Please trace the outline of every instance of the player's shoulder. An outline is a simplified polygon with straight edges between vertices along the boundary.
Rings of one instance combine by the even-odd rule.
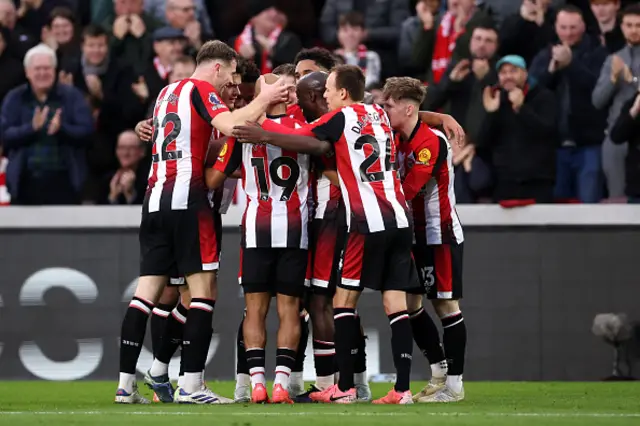
[[[421,144],[426,143],[431,143],[439,145],[442,141],[446,144],[449,143],[447,138],[445,134],[441,131],[435,128],[431,127],[425,123],[421,122],[419,125],[419,128],[413,140],[414,141]]]

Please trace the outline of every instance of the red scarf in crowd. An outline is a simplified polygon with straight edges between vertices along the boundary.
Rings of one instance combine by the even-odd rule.
[[[166,67],[162,65],[159,58],[155,57],[153,61],[154,66],[158,74],[162,80],[167,80],[170,72],[171,72],[171,68],[170,67]]]
[[[6,170],[8,162],[6,158],[0,156],[0,206],[10,205],[10,196],[8,190],[6,186]]]
[[[254,45],[253,26],[250,22],[244,28],[241,34],[235,39],[234,48],[238,53],[242,45]],[[261,74],[271,73],[274,68],[268,53],[263,48],[262,52],[261,63]],[[268,36],[269,46],[273,49],[283,29],[281,26],[277,26]]]
[[[450,62],[458,36],[464,32],[464,29],[456,33],[454,28],[456,18],[453,13],[447,12],[443,17],[437,30],[432,60],[432,71],[434,83],[438,83],[443,76]]]

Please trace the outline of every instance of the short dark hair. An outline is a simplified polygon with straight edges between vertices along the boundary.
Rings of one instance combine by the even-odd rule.
[[[106,37],[108,38],[108,34],[106,30],[102,26],[94,24],[90,24],[85,27],[82,33],[82,42],[86,41],[87,38]]]
[[[184,55],[179,57],[175,60],[175,61],[174,65],[178,64],[189,65],[195,65],[195,61],[192,56]]]
[[[621,18],[623,18],[626,16],[636,16],[640,15],[640,4],[636,3],[635,4],[631,4],[627,6],[622,10],[621,14]]]
[[[301,50],[296,56],[294,61],[295,65],[304,60],[309,60],[313,61],[321,67],[327,70],[331,70],[335,65],[336,61],[332,53],[326,49],[317,47]]]
[[[255,83],[259,79],[261,74],[260,71],[252,60],[249,60],[243,57],[238,57],[237,72],[241,77],[242,83]]]
[[[584,19],[584,15],[581,9],[576,6],[571,4],[568,4],[561,7],[557,10],[556,17],[558,16],[560,12],[563,12],[571,14],[577,14],[582,18]]]
[[[226,62],[230,62],[237,59],[238,55],[236,51],[224,42],[217,40],[212,40],[205,43],[200,49],[197,54],[196,63],[198,66],[207,61],[220,60]]]
[[[340,65],[335,67],[331,71],[331,73],[335,74],[335,84],[337,89],[344,89],[348,92],[351,99],[356,102],[360,102],[364,99],[365,85],[365,77],[362,69],[357,66],[351,65]]]
[[[357,11],[351,11],[340,16],[339,21],[339,27],[347,26],[365,28],[365,17],[361,12]]]
[[[76,24],[76,17],[74,13],[70,8],[63,6],[56,7],[50,12],[48,21],[47,22],[47,26],[51,27],[53,20],[57,18],[61,18],[65,19],[69,21],[74,25]]]
[[[273,69],[272,73],[281,76],[288,76],[295,77],[295,65],[290,63],[286,63],[288,64],[283,64]]]
[[[385,99],[390,98],[396,101],[403,100],[408,100],[416,102],[418,105],[422,104],[426,95],[426,88],[419,79],[408,77],[390,77],[386,82],[382,92]]]
[[[381,90],[383,90],[385,84],[386,83],[378,81],[380,82],[375,82],[370,84],[366,87],[366,91]]]

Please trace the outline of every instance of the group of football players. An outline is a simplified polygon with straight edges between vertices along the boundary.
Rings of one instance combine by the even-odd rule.
[[[391,342],[397,381],[387,395],[372,402],[380,404],[404,404],[416,402],[454,402],[464,399],[462,380],[466,342],[466,328],[458,302],[462,295],[462,228],[455,209],[453,149],[445,135],[434,127],[443,127],[460,144],[465,136],[460,126],[448,115],[418,111],[427,91],[420,81],[406,77],[389,78],[384,88],[384,105],[373,104],[366,94],[363,71],[355,66],[337,65],[331,52],[318,48],[301,51],[293,64],[277,67],[272,74],[260,75],[256,68],[222,42],[210,41],[201,47],[192,78],[174,81],[160,92],[151,118],[135,127],[140,138],[152,144],[152,163],[140,227],[141,271],[136,292],[125,315],[122,327],[119,382],[116,403],[149,403],[137,390],[135,371],[149,316],[153,313],[152,329],[154,361],[144,380],[159,401],[197,404],[322,402],[349,403],[372,400],[366,376],[365,340],[356,306],[365,287],[380,292],[392,332]],[[237,380],[234,399],[224,398],[208,388],[203,379],[205,361],[211,337],[221,242],[221,214],[225,214],[236,189],[236,179],[241,179],[247,205],[242,219],[239,281],[245,294],[245,311],[238,331]],[[275,296],[279,320],[274,383],[269,397],[265,375],[266,315]],[[431,381],[414,396],[409,388],[414,340],[431,365]],[[309,331],[312,335],[316,380],[309,390],[303,389],[302,368]],[[168,361],[181,346],[180,376],[175,390],[168,377]],[[430,299],[443,327],[443,339],[423,305],[424,294]]]

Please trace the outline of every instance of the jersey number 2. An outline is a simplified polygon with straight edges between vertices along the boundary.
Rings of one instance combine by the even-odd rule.
[[[166,113],[161,126],[163,130],[170,122],[173,126],[172,131],[167,135],[163,141],[160,154],[153,154],[152,159],[154,163],[162,161],[175,160],[182,158],[182,151],[178,150],[168,151],[167,148],[170,143],[176,140],[181,130],[181,120],[177,113]],[[154,116],[153,121],[154,132],[152,140],[155,142],[160,126],[157,117]]]
[[[380,155],[380,147],[377,139],[371,135],[363,135],[356,140],[354,148],[357,150],[363,150],[366,145],[371,146],[372,151],[360,165],[360,173],[362,181],[366,183],[383,181],[385,177],[383,172],[392,170],[391,159],[391,139],[387,137],[385,149],[385,167],[383,171],[369,171],[379,159]]]
[[[279,201],[288,201],[293,193],[300,175],[300,169],[298,163],[293,158],[284,156],[276,158],[272,161],[269,167],[269,175],[272,183],[284,189]],[[269,199],[269,190],[267,180],[265,158],[261,157],[253,157],[251,160],[252,167],[256,169],[261,200],[265,201]],[[289,176],[286,178],[281,178],[279,173],[282,167],[287,167],[289,170]]]

